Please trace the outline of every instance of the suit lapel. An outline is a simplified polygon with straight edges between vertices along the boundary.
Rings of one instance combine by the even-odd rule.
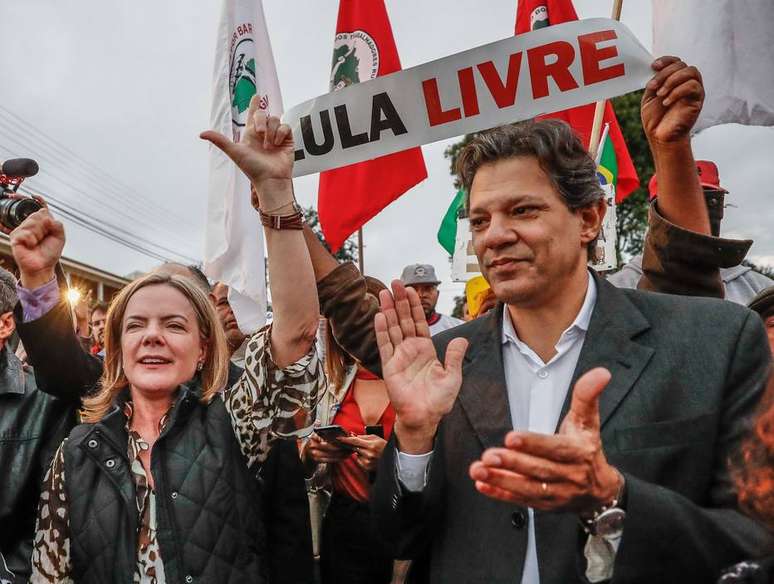
[[[512,429],[503,364],[501,339],[502,321],[502,303],[485,317],[479,332],[471,338],[468,352],[463,363],[463,382],[458,399],[465,414],[484,448],[501,446],[506,433]]]
[[[597,286],[597,299],[585,340],[559,420],[559,426],[569,409],[574,384],[582,374],[596,367],[606,367],[611,373],[612,377],[610,382],[603,392],[600,399],[600,422],[603,427],[632,387],[655,352],[652,347],[636,341],[635,337],[650,327],[649,322],[635,304],[622,292],[593,273]]]
[[[634,339],[651,326],[637,306],[622,292],[594,274],[598,295],[585,340],[559,420],[558,427],[569,409],[574,384],[581,375],[591,369],[600,366],[609,369],[612,375],[611,380],[600,397],[600,420],[603,429],[621,402],[629,392],[652,357],[654,349]],[[536,539],[541,577],[554,581],[575,569],[573,556],[564,552],[577,546],[577,517],[570,513],[543,512],[537,511],[535,515]]]

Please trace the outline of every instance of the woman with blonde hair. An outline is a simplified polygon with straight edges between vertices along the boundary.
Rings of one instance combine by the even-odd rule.
[[[259,194],[260,211],[265,229],[275,321],[251,337],[246,354],[246,370],[237,383],[225,389],[228,358],[223,330],[207,297],[184,276],[152,273],[129,284],[114,301],[107,316],[105,365],[100,388],[83,402],[83,422],[61,446],[45,479],[39,506],[31,582],[124,583],[265,582],[265,546],[258,472],[276,438],[296,438],[309,433],[315,406],[325,387],[325,379],[314,345],[319,310],[311,264],[298,224],[290,179],[293,161],[293,140],[288,127],[258,111],[253,99],[241,143],[235,144],[213,131],[201,135],[226,153],[248,176]],[[55,283],[53,264],[65,241],[62,227],[43,209],[14,231],[12,242],[28,299]],[[36,304],[23,305],[25,316]],[[256,269],[262,269],[261,257],[256,259]]]

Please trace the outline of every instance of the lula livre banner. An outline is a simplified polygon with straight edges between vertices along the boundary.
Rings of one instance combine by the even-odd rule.
[[[367,160],[416,146],[609,98],[642,88],[652,75],[650,54],[624,25],[616,20],[597,18],[571,22],[508,38],[320,96],[290,109],[282,119],[292,127],[296,147],[294,176],[302,176]]]

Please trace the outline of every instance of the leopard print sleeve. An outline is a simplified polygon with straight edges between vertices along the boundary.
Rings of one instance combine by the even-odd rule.
[[[312,432],[316,405],[326,390],[327,384],[323,368],[314,345],[310,348],[309,352],[296,362],[282,369],[276,366],[271,355],[270,344],[271,325],[267,325],[252,336],[247,345],[245,360],[245,370],[238,381],[224,392],[224,401],[231,418],[232,425],[242,451],[250,466],[266,461],[273,441],[278,438],[293,438],[304,437]]]
[[[51,465],[44,478],[38,509],[32,556],[32,572],[29,582],[33,584],[72,584],[71,569],[68,504],[66,496],[63,447],[64,441],[57,451]]]

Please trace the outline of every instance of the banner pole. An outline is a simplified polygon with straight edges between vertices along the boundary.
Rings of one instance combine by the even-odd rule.
[[[600,137],[605,107],[605,100],[596,102],[594,116],[588,149],[592,158],[596,158]],[[620,21],[623,0],[614,0],[612,12],[611,18],[615,20]]]
[[[364,264],[363,241],[363,233],[362,228],[359,228],[357,233],[358,249],[358,264],[361,275],[365,274],[364,273]]]

